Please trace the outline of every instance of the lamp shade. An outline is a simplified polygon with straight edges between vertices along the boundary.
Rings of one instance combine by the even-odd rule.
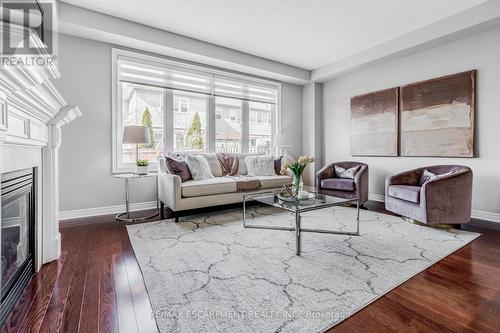
[[[124,127],[122,143],[125,144],[146,144],[150,143],[150,140],[148,128],[144,126],[126,126]]]

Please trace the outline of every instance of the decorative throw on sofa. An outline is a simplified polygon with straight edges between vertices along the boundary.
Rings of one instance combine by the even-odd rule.
[[[217,156],[221,166],[223,175],[227,175],[232,176],[238,174],[239,162],[237,155],[233,154],[222,153],[218,153]]]
[[[186,161],[190,172],[192,176],[193,180],[202,180],[207,179],[214,178],[209,164],[205,156],[201,155],[186,155]]]
[[[336,165],[334,167],[336,176],[340,178],[351,179],[355,179],[355,175],[356,175],[360,168],[360,166],[359,165],[348,169],[343,168]]]
[[[252,191],[259,190],[261,187],[261,183],[259,179],[255,177],[247,176],[228,176],[235,180],[237,189],[239,191]]]

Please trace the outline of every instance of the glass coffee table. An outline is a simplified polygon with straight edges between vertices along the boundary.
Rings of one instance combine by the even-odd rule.
[[[317,193],[315,187],[305,187],[304,190],[310,193],[310,198],[303,200],[284,200],[279,197],[280,190],[244,195],[243,200],[243,227],[248,228],[295,231],[296,247],[296,255],[300,255],[301,247],[301,233],[305,232],[348,235],[359,236],[359,198],[346,199]],[[304,213],[336,206],[339,206],[356,203],[356,231],[340,231],[320,229],[301,228],[301,214]],[[249,201],[256,201],[263,204],[278,208],[285,211],[295,213],[295,227],[253,225],[247,224],[246,217],[246,203]]]

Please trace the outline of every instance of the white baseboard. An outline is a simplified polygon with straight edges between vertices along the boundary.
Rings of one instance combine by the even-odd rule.
[[[500,214],[491,212],[476,210],[472,210],[471,215],[473,218],[500,223]],[[384,195],[376,194],[369,194],[369,200],[377,201],[379,202],[383,202],[385,201],[385,197]]]
[[[383,202],[385,201],[385,197],[384,195],[376,194],[369,194],[368,199],[374,201]]]
[[[89,217],[102,215],[117,214],[125,211],[126,209],[124,204],[120,205],[101,207],[84,209],[76,210],[63,211],[59,212],[59,220],[67,220],[71,219]],[[129,207],[130,211],[136,211],[152,209],[156,209],[156,201],[150,201],[152,202],[132,203]]]
[[[483,220],[500,223],[500,214],[496,213],[489,212],[485,211],[476,210],[472,210],[472,217],[475,218]]]
[[[125,211],[125,205],[117,205],[115,206],[111,206],[92,208],[76,210],[64,211],[59,212],[59,220],[65,220],[103,215],[117,214]],[[472,217],[475,218],[500,223],[500,214],[491,212],[476,210],[472,210]],[[155,200],[150,202],[134,203],[130,205],[130,211],[136,211],[152,209],[156,208],[156,204]],[[376,194],[369,194],[369,200],[381,202],[385,201],[384,195]]]

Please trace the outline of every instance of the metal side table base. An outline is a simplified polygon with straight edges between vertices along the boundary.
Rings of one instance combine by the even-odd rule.
[[[158,184],[156,178],[156,182],[157,206],[157,212],[151,215],[142,217],[130,218],[129,201],[129,179],[134,178],[134,176],[128,177],[125,175],[120,175],[116,177],[124,178],[125,182],[125,194],[126,212],[121,213],[116,215],[115,218],[116,220],[130,223],[131,222],[140,222],[145,221],[154,217],[159,216],[160,209],[158,199]],[[144,174],[140,176],[145,176]],[[153,176],[156,177],[156,175]],[[152,175],[147,175],[150,176]]]
[[[130,213],[128,212],[124,212],[115,216],[115,219],[120,221],[129,222],[138,222],[145,221],[152,218],[159,215],[156,213],[152,215],[144,217],[130,218],[129,219]],[[127,216],[128,217],[123,217],[123,216]]]

